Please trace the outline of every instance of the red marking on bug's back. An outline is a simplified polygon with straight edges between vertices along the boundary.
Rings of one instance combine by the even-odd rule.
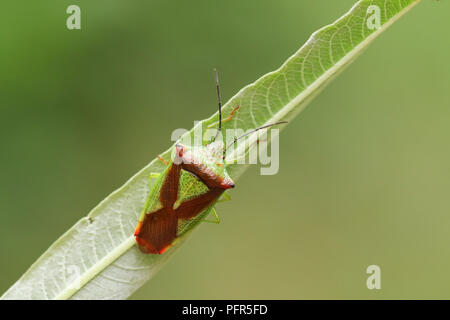
[[[149,254],[162,254],[166,251],[171,247],[171,244],[170,244],[166,246],[161,249],[158,249],[142,238],[136,238],[136,240],[139,246],[139,248],[141,251],[141,252]]]
[[[167,247],[171,245],[176,236],[178,224],[178,219],[176,214],[172,207],[166,207],[146,215],[139,229],[135,234],[137,243],[138,243],[141,250],[145,253],[149,253],[158,254],[167,249]]]
[[[204,183],[211,189],[213,188],[228,189],[232,188],[235,186],[233,181],[230,179],[225,179],[221,176],[216,174],[210,167],[198,161],[189,153],[184,152],[181,147],[179,153],[180,155],[178,161],[180,161],[183,169],[192,173],[198,177]]]
[[[218,199],[222,193],[226,190],[234,187],[234,182],[219,176],[212,170],[205,165],[194,161],[190,155],[186,153],[182,145],[176,145],[177,158],[170,166],[160,191],[159,199],[163,207],[157,211],[147,213],[143,221],[139,222],[135,232],[135,237],[141,251],[145,253],[160,254],[164,253],[170,247],[177,236],[178,224],[178,219],[192,219]],[[183,202],[175,211],[173,208],[178,196],[179,181],[181,173],[181,169],[188,171],[199,177],[200,180],[208,186],[209,191],[197,197]]]

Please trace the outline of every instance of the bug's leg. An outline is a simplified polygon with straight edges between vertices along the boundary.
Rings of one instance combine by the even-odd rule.
[[[161,174],[161,173],[156,172],[152,172],[149,174],[149,178],[154,179],[158,178]]]
[[[225,191],[219,199],[218,199],[217,203],[219,203],[229,201],[231,200],[231,196],[226,192]]]
[[[228,121],[232,120],[233,117],[235,113],[240,107],[239,105],[235,107],[230,114],[226,119],[222,119],[222,123],[228,122]],[[219,124],[219,121],[215,122],[214,123],[207,126],[208,129],[212,128]]]
[[[159,155],[157,156],[158,160],[159,160],[165,164],[166,165],[170,164],[169,163],[167,160],[163,159],[161,155]]]
[[[227,118],[222,120],[222,123],[230,121],[233,119],[235,113],[240,107],[238,104],[231,112],[229,116]]]
[[[153,179],[157,179],[161,174],[162,173],[152,172],[149,175],[149,183],[151,183]]]
[[[212,216],[213,214],[214,220],[207,220],[206,217],[201,221],[204,222],[219,224],[220,223],[220,219],[214,207],[213,209],[212,207],[211,212]]]

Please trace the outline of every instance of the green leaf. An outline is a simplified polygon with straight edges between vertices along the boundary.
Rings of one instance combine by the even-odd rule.
[[[6,299],[122,299],[128,297],[154,275],[184,242],[191,232],[187,232],[172,248],[162,255],[145,255],[138,250],[133,235],[134,230],[148,193],[148,173],[162,171],[163,165],[155,159],[120,188],[110,195],[55,242],[1,298]],[[279,69],[264,76],[241,90],[224,107],[224,114],[228,115],[236,105],[242,106],[234,119],[224,125],[226,129],[238,127],[245,130],[281,120],[289,120],[299,113],[310,100],[335,76],[340,72],[370,43],[389,26],[419,2],[419,0],[365,0],[357,2],[350,11],[334,23],[315,32],[300,50],[287,60]],[[373,14],[366,11],[373,5],[380,7],[381,27],[377,29],[369,28],[366,21]],[[229,172],[235,180],[246,167],[237,165],[230,165]],[[203,128],[219,119],[217,113],[197,125]],[[167,158],[171,149],[162,154]]]

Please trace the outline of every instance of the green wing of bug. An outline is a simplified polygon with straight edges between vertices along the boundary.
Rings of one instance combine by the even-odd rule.
[[[185,201],[192,199],[208,192],[209,188],[195,176],[187,171],[181,170],[178,188],[178,196],[176,201],[174,204],[173,209],[177,208]],[[160,191],[164,183],[171,165],[170,163],[162,173],[161,173],[153,184],[149,180],[150,186],[150,191],[145,205],[139,221],[140,222],[144,220],[147,213],[148,214],[154,212],[162,208],[163,206],[160,200]]]
[[[195,225],[199,223],[206,217],[210,214],[216,203],[215,201],[214,203],[209,206],[199,213],[195,218],[187,220],[183,220],[183,219],[179,220],[178,228],[178,232],[177,236],[179,237],[181,236],[188,231],[192,230]]]
[[[178,169],[170,163],[156,179],[155,183],[152,186],[152,174],[150,174],[150,190],[140,218],[134,233],[135,238],[141,251],[145,253],[160,254],[164,252],[172,243],[176,235],[178,225],[175,213],[172,207],[175,195],[171,189],[177,190],[178,185],[177,181]]]
[[[215,195],[216,189],[212,191],[201,181],[194,175],[171,162],[158,177],[153,185],[151,182],[152,176],[150,174],[150,191],[143,211],[135,231],[136,240],[141,250],[146,253],[160,254],[166,251],[173,243],[176,238],[185,232],[186,228],[197,222],[210,212],[217,199]],[[178,219],[179,215],[189,217],[189,219]],[[207,206],[201,209],[203,201],[207,201]]]
[[[179,207],[182,203],[188,200],[195,198],[208,192],[209,188],[195,176],[185,170],[181,170],[181,173],[179,185],[179,191],[178,198],[175,204],[175,208]],[[198,213],[198,215],[191,219],[185,220],[180,218],[178,225],[178,230],[177,235],[180,236],[187,230],[194,225],[198,223],[205,217],[209,214],[211,210],[215,205],[215,201],[202,211]]]
[[[147,199],[140,217],[139,222],[141,222],[145,219],[146,213],[154,212],[162,208],[162,204],[159,198],[159,192],[166,178],[168,171],[170,168],[170,163],[158,176],[152,184],[152,174],[150,174],[149,180],[149,184],[150,190]]]
[[[192,199],[205,193],[209,191],[209,188],[195,176],[187,171],[181,169],[178,191],[178,196],[177,200],[174,205],[174,209],[178,208],[182,202]]]

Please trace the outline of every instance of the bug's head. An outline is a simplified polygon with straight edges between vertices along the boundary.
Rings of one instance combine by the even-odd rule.
[[[218,187],[224,189],[234,188],[234,183],[226,170],[222,155],[224,143],[219,140],[206,146],[186,146],[178,143],[175,147],[173,162],[176,164],[183,164],[183,169],[184,169],[194,174],[206,183],[210,187]]]
[[[183,163],[186,164],[190,164],[210,166],[216,165],[218,163],[222,162],[221,155],[223,148],[223,142],[219,140],[211,143],[206,146],[192,146],[184,145],[179,143],[175,145],[175,150],[173,156],[173,161],[177,164]]]
[[[174,163],[178,165],[182,163],[187,149],[186,146],[183,145],[179,143],[178,142],[175,146],[174,152],[172,154],[172,158]]]
[[[176,157],[182,158],[184,154],[185,150],[185,146],[181,144],[176,144]]]

